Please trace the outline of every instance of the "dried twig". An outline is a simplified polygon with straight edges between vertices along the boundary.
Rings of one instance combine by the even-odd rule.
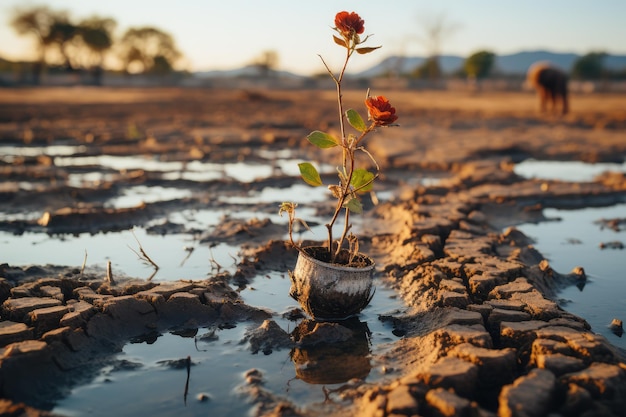
[[[184,392],[184,403],[186,407],[189,387],[190,372],[191,366],[191,360],[190,356],[187,356],[186,361],[186,365],[187,375]]]
[[[135,251],[132,247],[128,246],[140,259],[149,264],[153,266],[157,272],[159,270],[159,266],[153,261],[151,257],[148,256],[138,239],[134,233],[134,231],[130,231],[133,235],[139,246],[139,252]]]
[[[228,254],[233,260],[233,266],[237,266],[240,262],[238,258],[230,253]]]
[[[114,285],[115,283],[112,272],[111,261],[107,261],[106,274],[105,280],[111,285]]]
[[[87,250],[85,250],[85,253],[83,262],[81,267],[80,274],[83,275],[86,266],[87,256]]]
[[[187,253],[187,254],[181,262],[180,265],[182,267],[190,257],[193,252],[194,252],[195,248],[192,246],[187,246],[183,248]]]
[[[222,268],[222,266],[215,260],[214,256],[210,247],[209,246],[209,250],[210,256],[211,256],[209,260],[211,265],[211,272],[213,272],[213,269],[217,269],[217,274],[219,274]]]
[[[158,269],[155,269],[151,274],[146,280],[149,281],[151,281],[157,273],[158,271]]]

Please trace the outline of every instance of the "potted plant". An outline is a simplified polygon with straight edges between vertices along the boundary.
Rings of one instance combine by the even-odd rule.
[[[307,136],[308,142],[324,150],[335,150],[340,164],[337,168],[338,183],[328,185],[329,191],[336,200],[334,212],[326,226],[329,238],[324,246],[303,247],[293,240],[293,229],[296,222],[308,229],[306,222],[296,217],[296,202],[283,202],[280,207],[279,214],[287,213],[289,218],[288,224],[289,241],[299,252],[295,270],[290,273],[291,283],[290,295],[299,302],[305,311],[315,319],[330,320],[341,320],[355,315],[368,305],[373,295],[372,281],[375,264],[370,257],[359,252],[358,238],[352,233],[351,213],[359,214],[364,210],[359,196],[372,191],[374,181],[379,177],[380,169],[373,156],[364,146],[365,137],[380,127],[393,126],[397,118],[395,109],[384,96],[370,96],[368,90],[365,101],[368,114],[367,120],[363,119],[358,112],[352,109],[344,110],[342,86],[347,65],[354,53],[367,54],[379,48],[362,46],[370,36],[361,39],[365,23],[357,13],[344,11],[336,13],[333,41],[345,50],[346,54],[342,68],[336,76],[320,55],[322,62],[336,86],[339,121],[339,136],[316,130]],[[324,185],[317,169],[309,162],[299,163],[300,175],[306,183],[315,187]],[[335,240],[334,227],[341,214],[344,220],[340,236]],[[354,133],[348,133],[347,123],[353,129]]]

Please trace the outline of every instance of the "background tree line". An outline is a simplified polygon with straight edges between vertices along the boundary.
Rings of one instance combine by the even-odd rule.
[[[165,74],[173,72],[175,64],[182,56],[172,36],[157,28],[151,27],[129,28],[119,38],[114,35],[118,24],[113,18],[94,16],[80,20],[74,20],[67,11],[52,10],[45,5],[26,8],[17,8],[12,13],[10,24],[17,33],[35,39],[38,57],[31,69],[34,83],[38,83],[42,74],[50,66],[60,66],[67,71],[80,70],[88,70],[92,72],[95,82],[99,83],[109,55],[117,59],[123,71],[128,73]]]
[[[65,10],[53,10],[44,5],[15,9],[11,15],[10,24],[17,33],[34,39],[37,51],[37,60],[33,63],[22,64],[21,73],[25,71],[25,66],[29,67],[33,83],[38,84],[42,74],[51,68],[69,71],[78,70],[89,70],[93,75],[94,83],[99,84],[105,67],[111,71],[113,61],[124,72],[162,75],[173,73],[175,64],[183,57],[171,35],[155,27],[128,28],[121,36],[116,36],[117,23],[114,18],[97,16],[76,20]],[[422,24],[426,29],[422,41],[428,51],[428,59],[408,73],[400,74],[397,68],[391,72],[404,77],[437,80],[446,76],[465,77],[471,80],[480,80],[494,75],[496,55],[489,50],[480,50],[468,56],[461,67],[452,74],[444,74],[439,62],[439,57],[442,43],[457,27],[446,22],[444,14]],[[621,70],[609,70],[604,66],[605,52],[591,52],[579,58],[568,71],[573,80],[626,79],[626,68]],[[273,51],[265,51],[254,62],[261,76],[269,76],[278,66],[278,55]],[[0,70],[6,70],[13,64],[0,59]]]
[[[626,79],[626,68],[619,70],[611,70],[605,67],[604,60],[607,54],[603,52],[590,52],[578,58],[569,70],[569,74],[572,79],[581,80],[607,80],[611,79],[616,80],[622,80]],[[452,76],[461,77],[466,77],[469,79],[478,80],[486,78],[493,75],[496,56],[492,51],[482,50],[469,55],[464,61],[463,66],[453,73]],[[438,56],[430,56],[420,65],[408,74],[403,75],[414,78],[427,79],[436,79],[444,77],[444,73],[439,64]]]
[[[462,66],[456,71],[451,74],[444,74],[439,60],[444,42],[462,27],[459,23],[449,20],[445,13],[427,14],[421,16],[418,26],[421,30],[420,35],[416,38],[422,45],[427,53],[427,58],[419,65],[407,74],[400,74],[398,70],[402,65],[402,56],[397,62],[398,67],[392,72],[398,75],[415,78],[436,80],[448,75],[455,77],[463,77],[475,81],[494,75],[496,56],[492,51],[480,50],[469,55],[464,61]],[[568,71],[571,78],[579,80],[626,79],[626,68],[619,70],[610,70],[604,66],[604,61],[607,54],[603,52],[591,52],[577,59],[571,67],[562,69]]]

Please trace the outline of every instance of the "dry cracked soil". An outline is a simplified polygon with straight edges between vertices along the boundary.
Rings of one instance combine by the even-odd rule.
[[[400,337],[378,362],[384,363],[388,378],[378,383],[355,377],[329,395],[339,399],[334,408],[296,404],[267,390],[255,369],[246,374],[246,394],[257,416],[359,415],[372,416],[623,416],[626,409],[626,354],[590,329],[585,320],[567,312],[556,301],[560,288],[585,282],[585,264],[571,271],[556,271],[516,225],[528,221],[542,221],[542,208],[603,206],[625,202],[626,179],[623,173],[605,173],[586,183],[531,179],[514,174],[513,165],[526,159],[622,163],[626,154],[626,96],[609,94],[572,95],[572,113],[562,117],[538,113],[535,95],[523,92],[390,91],[372,91],[387,96],[397,109],[399,127],[375,132],[367,145],[384,172],[374,191],[394,195],[378,204],[367,203],[360,247],[377,261],[376,276],[397,291],[409,310],[379,318],[391,323]],[[192,230],[183,223],[163,222],[154,233],[187,233],[199,236],[203,243],[228,242],[241,247],[245,254],[234,273],[218,271],[203,280],[161,281],[111,275],[105,270],[81,270],[78,266],[46,265],[33,258],[29,266],[15,265],[0,255],[0,415],[50,415],[45,409],[72,386],[93,376],[94,367],[139,333],[246,322],[259,326],[247,339],[254,350],[291,348],[297,341],[274,323],[271,312],[242,303],[236,288],[248,285],[255,276],[266,271],[285,271],[293,267],[296,253],[284,243],[285,225],[266,220],[229,218],[212,230]],[[313,90],[278,90],[42,88],[1,90],[0,98],[0,144],[21,147],[63,145],[80,147],[72,157],[148,155],[161,162],[264,164],[270,156],[289,151],[291,157],[317,161],[321,157],[304,139],[311,130],[337,130],[334,91]],[[27,154],[0,162],[0,211],[5,214],[0,229],[17,237],[26,232],[56,235],[107,232],[145,226],[158,216],[186,209],[241,210],[237,203],[227,203],[215,196],[244,196],[269,186],[285,190],[301,179],[277,171],[265,178],[244,182],[225,177],[199,181],[167,176],[153,170],[94,167],[104,175],[86,188],[67,181],[85,166],[57,166],[51,156]],[[121,208],[111,208],[102,203],[135,185],[168,186],[191,190],[191,196]],[[299,343],[341,342],[347,335],[334,323],[302,324]],[[351,89],[344,94],[349,107],[361,108],[363,92]],[[254,211],[276,213],[277,203],[257,202]],[[328,200],[311,204],[321,216],[329,212]],[[421,178],[438,178],[437,182],[422,182]],[[36,217],[20,217],[20,213],[36,213]]]

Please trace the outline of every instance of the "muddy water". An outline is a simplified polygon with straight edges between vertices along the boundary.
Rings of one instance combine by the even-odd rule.
[[[240,246],[220,242],[202,245],[199,241],[202,234],[208,233],[227,218],[248,219],[268,219],[277,224],[286,224],[286,219],[277,215],[279,203],[286,200],[314,202],[327,201],[327,191],[322,187],[314,188],[298,183],[285,188],[264,187],[232,193],[217,193],[208,197],[212,204],[201,204],[207,209],[191,209],[184,206],[153,218],[145,226],[119,232],[54,235],[28,232],[14,234],[8,231],[0,231],[0,252],[4,261],[14,266],[22,266],[34,263],[60,265],[101,269],[110,261],[115,273],[126,276],[159,280],[204,279],[217,268],[233,273],[239,260]],[[244,184],[269,178],[275,175],[298,175],[297,164],[302,161],[294,158],[292,152],[284,150],[258,152],[259,161],[218,163],[195,161],[167,161],[155,156],[90,155],[98,150],[83,145],[25,146],[0,146],[0,160],[9,164],[20,158],[45,156],[52,159],[52,164],[65,172],[56,184],[88,189],[104,182],[119,180],[123,173],[134,170],[152,173],[157,179],[156,183],[123,186],[111,197],[91,204],[114,209],[127,209],[149,204],[187,199],[193,200],[207,181],[222,180],[226,186],[233,182]],[[39,211],[24,210],[0,213],[0,222],[34,222],[43,215],[45,210],[42,206]],[[36,187],[49,187],[51,182],[47,178],[40,183],[32,180],[17,182],[18,189],[35,191]],[[137,257],[140,247],[159,264],[158,271]],[[180,234],[167,228],[161,233],[152,229],[168,223],[182,226]],[[270,210],[257,210],[255,205],[275,203]],[[177,180],[187,180],[190,187],[181,187]],[[330,167],[320,167],[321,172],[328,172]],[[303,209],[301,215],[312,214]]]
[[[626,253],[623,247],[626,243],[626,203],[613,206],[577,209],[573,210],[553,209],[543,209],[543,215],[550,220],[537,224],[524,224],[517,227],[536,242],[535,247],[549,260],[552,267],[560,272],[570,272],[574,267],[583,266],[588,277],[588,281],[584,287],[567,287],[559,294],[561,306],[576,315],[582,317],[588,321],[594,332],[601,334],[616,346],[626,349],[626,336],[613,333],[608,326],[614,318],[626,321]],[[529,177],[567,181],[590,181],[594,176],[606,171],[626,172],[626,163],[618,164],[589,164],[578,162],[540,161],[527,161],[516,166],[516,173]],[[622,219],[621,223],[615,228],[607,227],[603,220]]]
[[[626,261],[625,249],[607,247],[607,243],[614,242],[626,243],[626,224],[618,231],[607,228],[598,223],[602,219],[626,218],[626,204],[608,207],[567,210],[545,209],[544,214],[550,221],[539,224],[525,224],[517,227],[536,242],[535,247],[549,260],[552,267],[559,272],[568,272],[577,266],[583,266],[588,277],[588,281],[584,287],[569,286],[559,294],[561,307],[587,320],[594,332],[604,335],[611,343],[626,349],[626,336],[620,336],[613,333],[608,326],[614,318],[626,320]]]
[[[219,244],[212,247],[200,244],[188,234],[174,234],[163,236],[146,233],[145,229],[137,229],[114,233],[82,234],[75,236],[50,236],[40,233],[26,233],[18,237],[5,232],[0,233],[0,251],[9,263],[16,266],[32,264],[34,258],[41,264],[48,264],[81,267],[85,259],[87,268],[104,270],[109,260],[111,262],[113,274],[141,278],[152,278],[156,280],[206,279],[211,270],[211,259],[225,270],[234,273],[239,248],[228,244]],[[159,269],[153,277],[154,268],[139,258],[140,245],[150,257],[157,262]]]
[[[322,387],[336,389],[353,377],[376,381],[384,378],[383,365],[372,360],[397,338],[378,316],[404,307],[393,292],[380,285],[371,305],[359,317],[369,331],[344,352],[293,352],[288,349],[276,350],[270,354],[252,353],[243,338],[250,324],[242,323],[233,328],[201,329],[184,334],[145,335],[128,343],[110,366],[103,368],[96,379],[73,390],[53,411],[68,415],[245,415],[252,406],[246,402],[245,372],[256,368],[262,373],[262,388],[275,395],[288,398],[297,404],[323,403],[327,399]],[[274,223],[284,224],[286,219],[278,217],[275,210],[255,210],[255,204],[285,201],[314,202],[324,201],[323,191],[298,184],[283,188],[271,187],[215,197],[221,207],[208,210],[180,209],[132,231],[54,236],[27,232],[19,236],[0,231],[0,253],[13,267],[32,263],[81,266],[87,253],[87,267],[104,269],[107,261],[112,261],[113,273],[158,280],[203,279],[217,268],[234,272],[240,251],[239,244],[202,244],[194,233],[148,234],[149,227],[165,221],[185,225],[187,229],[209,230],[217,226],[226,215],[246,219],[255,217],[268,218]],[[624,240],[623,233],[604,230],[592,222],[601,218],[625,217],[626,206],[607,208],[563,212],[546,209],[546,217],[561,217],[561,221],[519,226],[525,233],[536,239],[538,248],[558,271],[566,272],[575,266],[583,266],[591,279],[581,291],[574,287],[561,293],[563,307],[588,320],[595,331],[603,334],[614,344],[624,347],[624,341],[605,328],[613,317],[626,319],[625,306],[626,283],[620,274],[624,269],[623,250],[599,248],[599,241]],[[293,176],[298,162],[289,152],[267,154],[268,163],[248,164],[237,162],[226,164],[168,161],[145,157],[74,155],[88,152],[84,148],[47,147],[26,151],[3,148],[0,155],[30,151],[22,156],[45,154],[54,158],[55,165],[67,169],[69,185],[87,187],[91,184],[114,179],[121,171],[139,169],[157,173],[162,180],[159,185],[134,185],[103,202],[105,206],[117,208],[133,207],[139,204],[188,198],[195,191],[168,185],[169,181],[183,180],[200,183],[218,178],[246,183],[280,173]],[[283,330],[291,333],[298,323],[282,318],[281,314],[297,304],[287,296],[289,281],[284,271],[256,277],[242,292],[244,302],[273,311],[274,319]],[[520,175],[569,181],[585,181],[605,169],[624,170],[624,164],[584,164],[529,161],[517,166]],[[157,273],[136,256],[140,244],[160,264]],[[42,213],[0,213],[0,220],[38,218]],[[181,365],[188,356],[191,361],[188,395],[185,400],[186,367]],[[314,212],[301,212],[302,217],[315,219]],[[379,194],[382,199],[392,198],[391,192]],[[318,237],[323,238],[324,231],[314,227]],[[341,400],[331,395],[330,403]],[[319,376],[334,377],[323,381]]]
[[[577,182],[591,181],[596,176],[606,171],[619,172],[626,172],[626,162],[620,163],[597,163],[591,164],[578,161],[542,161],[530,159],[516,165],[514,170],[517,174],[528,178],[547,179]]]
[[[242,323],[232,328],[198,329],[197,333],[156,335],[127,344],[111,366],[102,369],[99,375],[90,383],[76,388],[65,398],[61,400],[53,411],[70,416],[90,415],[97,416],[119,415],[186,416],[199,416],[212,415],[237,416],[246,415],[251,409],[245,381],[245,373],[254,368],[262,373],[262,389],[280,398],[286,398],[299,405],[322,404],[327,398],[324,390],[339,390],[343,383],[353,378],[363,378],[369,381],[380,381],[384,376],[384,364],[375,362],[371,357],[380,354],[397,338],[392,332],[392,328],[378,319],[378,315],[393,313],[404,308],[393,292],[377,282],[377,291],[371,303],[358,318],[365,331],[349,345],[343,345],[340,351],[333,345],[313,349],[275,350],[268,354],[251,352],[248,343],[244,341],[246,330],[253,325]],[[277,272],[257,277],[241,294],[247,304],[272,310],[275,320],[284,331],[291,332],[299,323],[282,318],[281,313],[298,305],[288,296],[289,280],[285,273]],[[180,365],[189,356],[191,360],[188,395],[184,397],[187,380],[187,368]],[[328,407],[341,401],[332,393],[328,399]]]
[[[240,323],[233,327],[193,329],[189,332],[141,335],[128,343],[92,381],[74,388],[53,410],[59,414],[76,416],[89,415],[225,415],[240,416],[250,412],[245,373],[255,368],[262,373],[261,388],[275,396],[288,398],[298,404],[325,403],[328,393],[323,389],[334,390],[353,377],[375,382],[384,377],[384,364],[373,361],[397,338],[390,327],[379,319],[379,315],[396,313],[406,308],[393,291],[377,282],[377,291],[371,303],[356,320],[359,337],[347,344],[315,349],[274,350],[271,354],[253,353],[245,339],[246,332],[259,324]],[[16,267],[33,263],[63,265],[103,270],[110,260],[114,275],[166,281],[183,279],[202,280],[219,270],[234,273],[241,258],[241,244],[224,242],[202,243],[201,235],[215,228],[226,219],[267,219],[286,226],[286,218],[278,216],[278,203],[287,200],[310,203],[323,202],[329,198],[324,187],[312,188],[295,181],[294,185],[286,187],[265,187],[212,197],[213,208],[173,210],[133,229],[111,232],[48,235],[28,231],[18,235],[0,231],[0,251],[4,260]],[[297,162],[289,152],[260,154],[272,162],[252,164],[237,162],[225,164],[167,161],[141,156],[79,155],[88,151],[84,148],[55,146],[36,148],[2,147],[0,154],[8,163],[11,157],[46,155],[54,159],[54,165],[67,170],[66,184],[75,187],[89,187],[103,181],[114,181],[122,172],[139,169],[160,176],[159,184],[142,184],[123,187],[120,192],[100,202],[105,207],[123,209],[148,204],[192,198],[197,190],[170,185],[179,180],[201,183],[218,179],[248,183],[278,174],[297,176]],[[256,277],[241,292],[244,303],[271,311],[275,321],[285,332],[292,333],[300,321],[287,320],[282,314],[298,306],[288,295],[290,282],[286,271],[265,273]],[[313,234],[307,237],[324,239],[326,232],[314,210],[304,207],[299,210],[299,216],[310,219]],[[31,221],[40,217],[42,212],[0,213],[0,221]],[[161,235],[152,229],[166,223],[185,226],[180,233],[170,230]],[[141,248],[159,265],[158,271],[138,257]],[[188,356],[192,364],[188,382],[185,361]],[[393,192],[386,192],[380,199],[392,198]],[[259,205],[271,206],[272,210],[256,209]],[[333,171],[328,167],[320,167],[321,172]],[[184,396],[186,383],[189,395]],[[25,182],[20,188],[31,186]],[[356,218],[355,229],[360,228]]]

